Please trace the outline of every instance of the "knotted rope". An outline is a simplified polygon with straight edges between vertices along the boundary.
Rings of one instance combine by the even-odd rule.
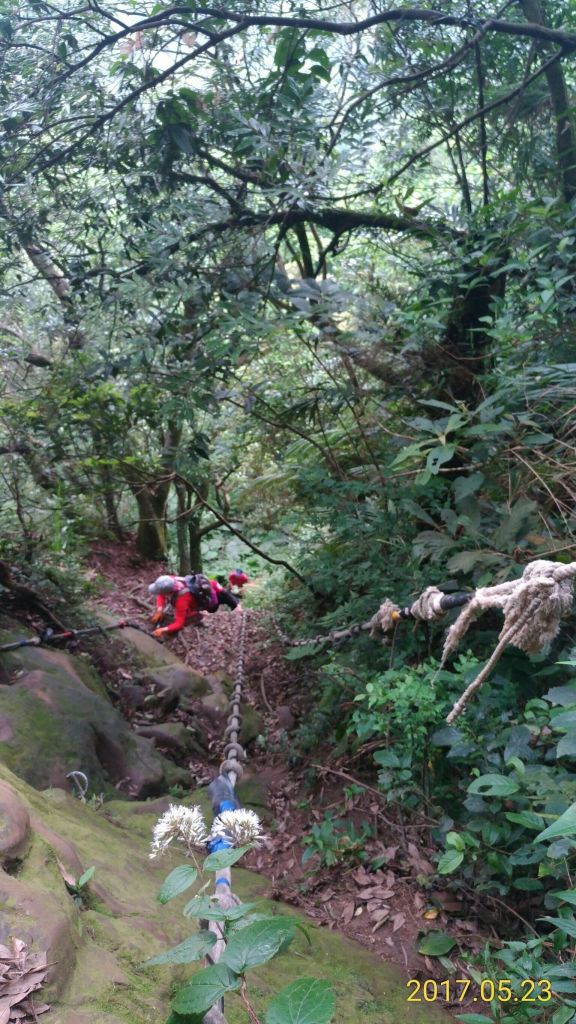
[[[576,562],[565,565],[541,559],[527,565],[521,578],[493,586],[480,588],[473,593],[447,595],[434,586],[430,586],[408,607],[402,608],[386,598],[369,621],[304,640],[293,641],[275,624],[283,642],[291,646],[300,646],[330,642],[354,636],[363,630],[369,630],[372,638],[385,637],[401,619],[411,618],[421,621],[431,621],[442,618],[450,608],[466,605],[448,631],[443,649],[441,666],[455,649],[473,621],[486,610],[496,608],[503,610],[504,620],[497,645],[485,666],[455,704],[447,719],[450,724],[459,716],[472,695],[492,671],[506,646],[511,644],[528,653],[539,653],[557,636],[562,618],[570,611],[573,599],[573,580],[576,575]]]
[[[450,724],[459,716],[472,695],[492,671],[507,645],[511,644],[528,653],[539,653],[555,638],[560,628],[561,618],[570,612],[573,599],[573,579],[576,574],[576,563],[564,565],[544,560],[536,560],[525,567],[522,578],[492,587],[479,588],[447,633],[442,656],[442,665],[455,649],[473,621],[487,609],[500,608],[504,614],[504,620],[497,645],[491,656],[476,678],[467,688],[456,703],[446,720]]]

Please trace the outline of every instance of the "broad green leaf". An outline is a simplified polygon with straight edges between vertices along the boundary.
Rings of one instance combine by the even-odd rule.
[[[206,920],[236,920],[242,917],[251,911],[257,904],[253,903],[240,904],[224,909],[210,897],[195,897],[184,906],[183,913],[185,917],[191,917],[202,918]]]
[[[172,1004],[173,1010],[179,1014],[202,1014],[218,1001],[227,991],[235,990],[240,987],[241,981],[230,969],[226,964],[220,962],[206,968],[194,976],[177,994]]]
[[[547,895],[549,895],[575,906],[576,906],[576,889],[570,889],[572,890],[556,891],[551,892]]]
[[[551,717],[550,724],[551,728],[563,731],[576,730],[576,709],[571,709],[554,715]]]
[[[330,82],[331,78],[330,71],[318,64],[314,64],[310,69],[310,74],[317,78],[321,79],[325,81]]]
[[[291,918],[277,916],[264,921],[259,921],[240,930],[232,935],[223,954],[220,962],[226,964],[237,973],[243,973],[247,968],[269,961],[288,942],[294,937],[296,922]]]
[[[201,959],[212,947],[217,939],[215,934],[205,930],[201,930],[169,950],[145,962],[144,967],[165,964],[185,964]]]
[[[574,917],[568,918],[556,918],[548,916],[542,918],[542,920],[547,921],[566,934],[572,937],[576,938],[576,920]]]
[[[447,850],[440,858],[438,862],[437,869],[439,874],[449,874],[456,870],[462,863],[464,859],[464,853],[459,850]]]
[[[476,492],[483,483],[485,478],[483,473],[477,471],[465,476],[461,476],[456,478],[453,483],[453,490],[455,499],[457,502],[461,501],[466,497]]]
[[[161,887],[158,897],[159,902],[164,904],[187,890],[196,880],[198,873],[196,869],[187,865],[182,865],[173,870],[167,877]]]
[[[514,879],[512,887],[520,891],[540,891],[543,887],[543,883],[539,879],[527,877]]]
[[[330,59],[326,51],[321,46],[316,46],[308,52],[307,56],[308,60],[314,60],[328,70],[331,65]]]
[[[470,1013],[472,1014],[465,1014],[456,1016],[455,1020],[462,1022],[465,1024],[493,1024],[493,1019],[480,1014]]]
[[[574,1019],[576,1012],[573,1007],[567,1006],[561,1006],[553,1015],[551,1019],[551,1024],[567,1024]]]
[[[505,816],[507,820],[513,823],[519,824],[529,829],[540,830],[545,821],[542,816],[534,812],[526,811],[521,812],[507,812]]]
[[[335,1010],[335,996],[330,984],[326,981],[310,978],[302,978],[290,984],[273,999],[268,1008],[265,1015],[265,1024],[329,1024]]]
[[[576,705],[576,686],[572,685],[552,687],[544,696],[544,698],[554,704],[565,706]],[[564,664],[563,661],[557,664]]]
[[[429,451],[426,463],[426,468],[434,474],[438,473],[440,467],[452,459],[456,450],[454,445],[442,445],[436,447]]]
[[[258,921],[265,921],[270,920],[270,913],[265,913],[259,912],[257,913],[249,914],[246,916],[230,922],[229,927],[229,931],[231,932],[245,928]]]
[[[81,888],[85,886],[91,879],[94,875],[96,869],[93,865],[81,875],[76,884],[77,888]]]
[[[576,732],[571,732],[561,738],[556,747],[556,757],[559,758],[565,756],[572,757],[576,757]]]
[[[221,870],[234,864],[246,853],[253,847],[249,844],[238,848],[224,849],[208,855],[204,862],[203,867],[204,871],[216,871]]]
[[[295,661],[310,657],[322,651],[325,647],[325,643],[311,643],[293,648],[284,655],[284,660]]]
[[[183,125],[174,124],[169,126],[169,133],[172,140],[177,146],[182,151],[188,155],[192,155],[194,152],[191,135],[187,128]]]
[[[430,931],[420,939],[417,945],[417,949],[419,953],[430,956],[443,956],[452,950],[457,943],[455,939],[445,933],[437,931]]]
[[[501,563],[502,559],[500,555],[490,552],[479,550],[472,549],[459,552],[448,559],[446,563],[446,567],[449,572],[470,572],[477,565],[484,566],[488,566]]]
[[[468,786],[468,793],[484,796],[506,797],[516,793],[519,789],[518,784],[513,780],[507,777],[496,774],[486,774],[476,779]]]
[[[541,842],[546,840],[557,839],[566,837],[576,835],[576,803],[574,803],[551,825],[534,838],[534,842]]]
[[[448,832],[446,836],[446,845],[451,848],[458,851],[463,851],[465,848],[465,844],[464,840],[460,834],[456,832]]]

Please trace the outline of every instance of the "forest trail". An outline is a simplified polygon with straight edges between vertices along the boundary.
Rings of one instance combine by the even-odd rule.
[[[432,903],[423,892],[422,880],[434,873],[428,829],[392,820],[376,791],[341,774],[330,750],[317,750],[314,757],[294,754],[290,734],[297,723],[305,722],[315,677],[305,662],[291,663],[283,659],[284,651],[263,611],[250,610],[249,615],[242,714],[250,719],[245,780],[253,782],[256,801],[263,800],[272,817],[266,846],[248,856],[246,865],[270,880],[270,895],[302,909],[319,924],[357,941],[382,958],[414,976],[441,977],[443,967],[416,952],[418,935],[431,927],[451,932],[467,950],[478,950],[482,943],[480,925],[447,890],[435,893]],[[125,617],[147,628],[154,604],[148,593],[148,584],[167,569],[160,563],[143,563],[129,546],[100,541],[89,557],[89,567],[105,585],[93,601],[114,616]],[[226,609],[204,617],[204,627],[188,627],[165,644],[190,667],[217,682],[233,676],[236,667],[240,612]],[[346,819],[360,837],[364,823],[369,829],[355,855],[340,857],[329,867],[319,855],[302,865],[303,842],[313,829],[322,829],[327,819]],[[185,757],[157,742],[162,752],[190,771],[192,787],[207,785],[217,771],[222,759],[225,716],[201,724],[208,734],[205,753]],[[124,715],[138,731],[143,722],[191,724],[195,717],[184,709],[155,707],[134,711],[122,695],[131,692],[129,671],[99,666]]]

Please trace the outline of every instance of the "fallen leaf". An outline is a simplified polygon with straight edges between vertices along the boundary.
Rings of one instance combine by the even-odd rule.
[[[76,888],[76,877],[69,872],[58,858],[56,858],[57,865],[59,869],[61,875],[66,885],[72,888]]]
[[[407,850],[410,861],[415,868],[418,874],[428,875],[433,873],[435,869],[431,863],[424,857],[422,853],[414,843],[410,842],[407,846]]]
[[[351,901],[344,906],[341,917],[343,924],[349,924],[353,918],[355,913],[355,905],[353,901]]]
[[[335,895],[333,890],[328,890],[319,896],[320,901],[323,902],[327,902],[332,899],[333,899],[334,895]]]

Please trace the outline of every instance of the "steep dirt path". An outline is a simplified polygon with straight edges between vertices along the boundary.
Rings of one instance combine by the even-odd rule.
[[[410,977],[442,979],[445,972],[440,964],[416,952],[419,935],[432,929],[451,932],[465,951],[478,951],[483,941],[478,923],[447,889],[432,893],[424,880],[434,875],[428,830],[405,822],[386,807],[376,791],[342,776],[330,750],[319,750],[315,758],[296,757],[292,741],[294,726],[306,721],[314,677],[304,663],[289,663],[264,613],[251,610],[248,628],[248,651],[245,668],[244,710],[254,708],[259,725],[248,746],[247,777],[266,790],[266,802],[273,815],[267,847],[251,854],[248,865],[271,879],[270,895],[304,909],[320,925],[339,931],[404,969]],[[148,594],[148,584],[166,569],[161,563],[143,563],[128,546],[99,542],[88,562],[102,587],[96,601],[110,613],[148,626],[153,603]],[[168,641],[171,650],[193,669],[212,678],[232,677],[236,668],[239,613],[224,609],[213,615],[205,614],[203,628],[189,627]],[[351,825],[352,843],[348,852],[345,841],[333,867],[328,865],[319,840],[316,857],[302,865],[307,835],[324,828],[327,817],[337,822],[343,819]],[[165,748],[164,752],[190,771],[193,785],[204,785],[212,778],[222,757],[223,741],[220,718],[204,755],[184,758]],[[181,709],[155,712],[156,721],[169,722],[188,721]],[[365,825],[368,833],[355,845],[354,836],[361,836]]]

